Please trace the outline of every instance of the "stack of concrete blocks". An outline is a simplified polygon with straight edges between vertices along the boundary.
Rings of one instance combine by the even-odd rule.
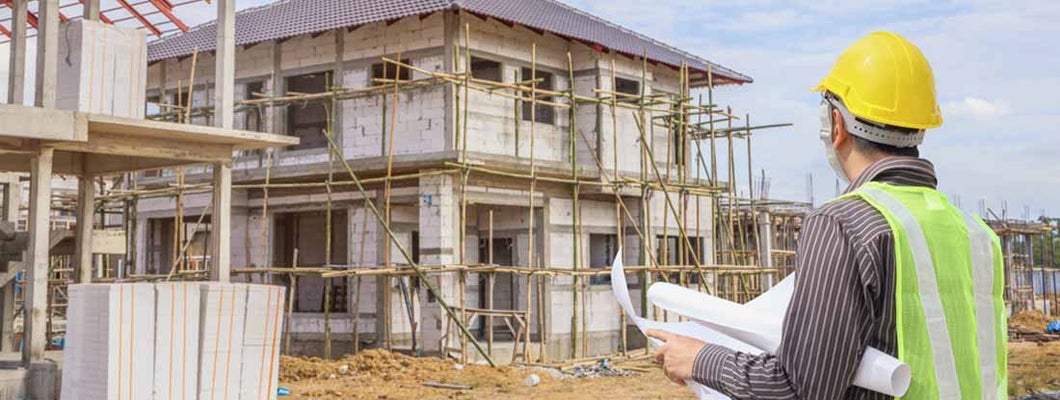
[[[70,339],[64,350],[64,373],[62,377],[62,398],[68,399],[148,399],[153,397],[153,382],[155,330],[155,290],[152,284],[125,284],[117,285],[95,284],[70,285],[67,334]]]
[[[182,399],[193,398],[197,392],[199,358],[200,308],[201,295],[199,284],[190,282],[177,282],[156,284],[156,326],[154,384],[155,399]]]
[[[241,366],[243,359],[241,350],[244,339],[247,307],[247,286],[238,284],[204,283],[202,289],[200,341],[199,398],[204,399],[226,398],[233,399],[239,398],[240,387],[243,382],[234,380],[240,376]]]
[[[68,335],[61,392],[64,399],[272,399],[276,397],[279,363],[280,337],[282,333],[285,288],[275,286],[204,282],[200,283],[178,282],[151,284],[80,284],[71,286]]]
[[[239,399],[270,399],[276,396],[277,392],[276,380],[279,374],[279,365],[278,354],[280,346],[279,339],[282,333],[284,302],[284,288],[276,286],[262,285],[247,285],[247,305],[245,331],[242,344],[242,361]]]
[[[144,119],[147,72],[146,33],[140,30],[109,25],[96,21],[79,20],[61,24],[57,92],[57,107],[66,110],[140,119]]]

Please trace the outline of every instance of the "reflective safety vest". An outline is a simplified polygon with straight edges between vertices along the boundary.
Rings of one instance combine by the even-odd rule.
[[[983,221],[954,207],[942,193],[930,188],[892,185],[871,182],[839,198],[862,198],[884,216],[893,233],[895,244],[895,306],[898,358],[909,366],[912,377],[910,386],[903,399],[1007,399],[1007,346],[1006,311],[1003,299],[1004,277],[1000,240]]]

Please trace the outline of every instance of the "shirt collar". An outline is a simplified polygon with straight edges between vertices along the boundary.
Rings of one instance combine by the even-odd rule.
[[[869,182],[874,181],[906,186],[916,186],[929,187],[933,189],[937,187],[937,178],[933,164],[928,160],[916,157],[896,156],[890,156],[876,161],[868,167],[855,179],[848,186],[844,193],[850,192]]]

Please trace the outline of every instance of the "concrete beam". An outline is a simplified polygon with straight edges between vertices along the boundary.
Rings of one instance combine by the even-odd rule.
[[[38,11],[36,68],[35,103],[36,107],[55,108],[56,104],[57,90],[58,37],[59,9],[59,0],[39,0]]]
[[[84,175],[78,178],[77,219],[77,228],[75,234],[74,266],[75,272],[74,276],[77,283],[91,283],[93,261],[92,252],[92,239],[94,224],[94,210],[95,188],[92,175]]]
[[[28,0],[13,0],[10,4],[12,16],[11,23],[11,34],[8,79],[8,104],[22,104],[25,99],[25,79],[27,35]]]
[[[235,0],[217,0],[216,47],[215,75],[216,81],[215,88],[214,125],[223,128],[232,128],[234,115],[233,110],[234,102],[235,50]]]
[[[88,20],[98,21],[100,18],[100,0],[82,0],[83,10],[83,19]]]
[[[30,213],[28,227],[30,241],[27,250],[28,256],[26,262],[26,280],[24,286],[24,342],[22,350],[22,363],[27,367],[32,363],[43,359],[47,339],[45,335],[50,239],[50,208],[53,149],[44,146],[32,159],[30,194]],[[42,3],[51,3],[57,0],[43,0]]]
[[[0,137],[9,137],[35,139],[67,141],[82,141],[87,139],[88,124],[86,119],[79,116],[73,112],[53,109],[42,109],[11,104],[0,105],[0,130]]]
[[[211,214],[211,266],[210,271],[212,281],[229,282],[230,278],[231,232],[231,183],[231,165],[224,163],[217,163],[213,165],[214,171],[213,194],[213,210]]]

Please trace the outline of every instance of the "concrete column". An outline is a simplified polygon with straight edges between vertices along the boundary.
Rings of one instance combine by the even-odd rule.
[[[8,77],[8,104],[21,104],[25,97],[25,83],[27,23],[28,0],[13,0],[10,4],[12,14],[10,50]]]
[[[211,215],[211,280],[222,282],[230,282],[231,240],[231,166],[224,163],[214,163],[213,193],[213,211]]]
[[[40,0],[38,14],[36,68],[35,103],[36,107],[55,108],[56,102],[57,63],[58,59],[58,25],[59,21],[58,14],[58,0]]]
[[[83,10],[83,19],[87,20],[98,21],[100,18],[100,0],[82,0]]]
[[[769,212],[764,210],[759,212],[758,217],[758,237],[759,263],[762,268],[772,268],[774,264],[772,256],[773,242],[772,218]],[[763,290],[767,290],[775,284],[773,275],[763,276],[762,278]]]
[[[453,264],[458,258],[459,216],[459,203],[456,198],[453,175],[440,175],[419,178],[419,226],[420,260],[422,265],[438,265]],[[438,302],[424,302],[422,317],[423,347],[425,351],[438,351],[441,337],[448,332],[448,343],[442,346],[457,346],[460,342],[460,335]],[[430,278],[434,281],[439,292],[451,307],[459,308],[458,278],[456,274],[439,274]]]
[[[344,84],[344,71],[343,60],[345,49],[345,42],[346,28],[334,29],[335,37],[335,52],[336,54],[333,66],[331,86],[342,87]],[[334,102],[332,109],[332,131],[336,145],[339,151],[336,155],[341,157],[344,153],[343,148],[344,138],[342,124],[343,111],[342,102]]]
[[[14,288],[13,280],[0,287],[0,351],[8,352],[14,351],[13,332]],[[17,227],[21,192],[18,174],[2,174],[4,183],[3,196],[4,208],[0,216],[0,222],[10,222]],[[10,271],[14,266],[9,264],[5,267]]]
[[[21,199],[21,194],[19,180],[19,175],[12,173],[10,174],[3,174],[4,189],[2,194],[3,198],[4,207],[0,216],[0,221],[7,221],[17,224]]]
[[[0,310],[3,314],[0,318],[0,347],[0,351],[9,352],[16,351],[16,345],[14,342],[13,330],[14,332],[13,323],[14,317],[13,312],[15,309],[15,302],[14,279],[0,289]]]
[[[216,0],[217,12],[215,76],[216,82],[215,86],[214,125],[218,127],[232,129],[234,118],[233,108],[234,104],[235,46],[234,36],[235,32],[235,0]]]
[[[275,41],[272,50],[273,59],[271,75],[271,87],[270,91],[272,96],[278,96],[283,92],[282,61],[282,45],[279,41]],[[283,114],[282,107],[269,107],[267,112],[270,117],[271,126],[269,131],[274,134],[283,134],[285,130],[283,126]]]
[[[44,147],[32,158],[31,167],[29,234],[29,244],[27,249],[26,276],[24,287],[24,345],[21,353],[24,366],[43,359],[47,339],[45,335],[50,239],[50,204],[53,149]]]
[[[92,251],[92,235],[94,227],[94,206],[95,188],[92,175],[79,176],[77,207],[77,229],[75,233],[75,249],[74,253],[75,283],[91,283],[93,262]]]

